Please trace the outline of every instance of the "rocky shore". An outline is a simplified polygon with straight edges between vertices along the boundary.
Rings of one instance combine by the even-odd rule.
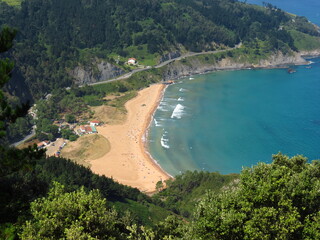
[[[291,65],[299,65],[308,64],[308,61],[303,57],[310,56],[320,56],[320,50],[317,50],[308,52],[306,51],[289,55],[285,55],[280,52],[271,56],[267,59],[261,60],[256,64],[248,63],[241,63],[237,62],[232,58],[225,58],[213,64],[211,63],[206,64],[196,58],[190,59],[186,65],[181,61],[177,61],[167,65],[163,74],[163,80],[173,80],[192,75],[201,74],[221,70],[235,70],[242,69],[265,68],[283,68],[287,67]]]

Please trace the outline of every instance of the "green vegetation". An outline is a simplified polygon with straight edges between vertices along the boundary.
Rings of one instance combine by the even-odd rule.
[[[136,46],[132,46],[128,47],[123,51],[126,51],[127,52],[126,57],[128,57],[122,60],[126,61],[128,58],[129,57],[133,57],[137,59],[139,65],[140,64],[146,66],[153,66],[157,64],[160,55],[157,53],[152,54],[148,52],[148,48],[147,44],[143,44],[143,45]]]
[[[256,166],[243,170],[241,174],[239,183],[231,186],[222,193],[218,195],[211,192],[207,193],[196,209],[195,214],[190,233],[192,239],[318,239],[320,231],[319,218],[320,194],[319,190],[320,178],[320,166],[319,161],[315,161],[310,164],[304,156],[297,156],[290,158],[281,154],[273,155],[273,164],[260,163]]]
[[[309,162],[302,156],[288,157],[281,154],[274,155],[272,164],[260,163],[256,166],[244,169],[240,175],[221,175],[217,173],[189,172],[166,182],[167,187],[154,196],[150,197],[133,188],[116,183],[110,178],[93,174],[89,169],[62,158],[48,157],[35,146],[20,150],[0,144],[0,239],[7,239],[118,239],[266,239],[320,239],[320,161]],[[71,122],[88,112],[88,107],[106,103],[104,97],[110,93],[119,92],[124,94],[113,102],[120,109],[126,100],[135,96],[136,90],[161,80],[166,68],[149,70],[135,74],[127,80],[91,87],[64,89],[73,83],[68,71],[77,65],[81,49],[103,49],[107,53],[100,59],[116,53],[124,57],[131,51],[147,51],[146,63],[151,55],[157,56],[177,48],[181,43],[186,50],[197,51],[214,49],[218,46],[232,46],[241,39],[244,44],[243,48],[213,55],[199,56],[200,61],[216,62],[227,57],[253,62],[265,57],[275,51],[289,53],[297,48],[306,48],[306,41],[313,42],[319,34],[302,18],[295,17],[296,25],[290,16],[268,4],[263,8],[253,7],[233,0],[221,1],[166,0],[108,1],[47,1],[35,0],[23,2],[21,8],[13,8],[1,2],[0,25],[7,23],[17,26],[21,31],[15,47],[10,53],[17,61],[17,71],[37,99],[54,89],[47,99],[38,101],[37,137],[52,139],[58,135],[58,127],[52,124],[53,120],[62,117]],[[4,94],[0,90],[0,140],[2,144],[7,131],[15,124],[24,125],[18,119],[26,115],[27,105],[10,105]],[[14,64],[1,54],[0,65],[0,84],[1,88],[10,78]],[[0,34],[0,54],[11,49],[15,31],[5,27]],[[82,51],[83,60],[93,52],[93,57],[97,51]],[[191,59],[182,60],[182,64],[190,64]],[[163,183],[157,183],[158,190],[163,189]],[[63,134],[71,134],[67,129]],[[38,17],[33,17],[36,10]]]
[[[300,32],[295,30],[290,30],[289,32],[292,36],[294,40],[294,44],[299,50],[303,50],[310,51],[315,50],[320,48],[320,41],[319,37],[312,36],[305,33]]]
[[[23,0],[1,0],[1,1],[6,3],[11,6],[20,6],[22,1]]]
[[[24,173],[12,172],[1,180],[0,189],[4,194],[0,202],[2,207],[0,214],[2,222],[2,234],[13,236],[17,231],[22,239],[43,239],[47,236],[56,239],[63,236],[67,239],[71,239],[68,233],[76,234],[78,240],[80,236],[93,236],[108,240],[112,236],[116,239],[251,239],[317,239],[320,233],[319,223],[320,199],[318,188],[320,183],[320,165],[318,160],[307,164],[307,159],[302,156],[288,157],[281,154],[273,155],[273,162],[269,164],[261,163],[251,168],[244,169],[240,175],[230,175],[224,176],[217,173],[187,172],[167,182],[167,188],[151,198],[134,189],[115,183],[110,179],[92,174],[90,170],[63,159],[55,158],[39,159],[36,166]],[[177,214],[173,214],[163,208],[171,209]],[[30,207],[31,215],[26,214]]]
[[[190,217],[193,212],[195,207],[199,200],[199,196],[203,196],[209,190],[215,193],[219,193],[223,187],[224,187],[235,181],[239,178],[238,174],[226,175],[222,175],[218,173],[200,172],[191,172],[189,171],[181,175],[176,176],[174,180],[170,179],[171,180],[166,181],[166,188],[159,193],[154,196],[155,199],[161,200],[165,207],[178,214],[186,218]]]
[[[232,0],[199,1],[191,0],[163,0],[157,1],[149,0],[123,1],[111,0],[107,1],[99,0],[88,3],[84,1],[71,0],[67,1],[60,0],[52,1],[36,0],[32,1],[24,1],[19,8],[12,7],[3,2],[0,3],[0,26],[6,24],[17,28],[20,33],[11,55],[17,60],[16,65],[17,71],[10,86],[15,89],[19,86],[24,86],[27,92],[12,91],[11,94],[15,94],[21,97],[30,98],[30,94],[36,101],[56,89],[70,87],[75,83],[72,74],[73,70],[79,65],[84,69],[92,69],[92,76],[98,76],[99,72],[96,64],[102,61],[108,62],[129,72],[134,67],[124,64],[129,57],[134,57],[145,66],[154,66],[162,56],[171,52],[204,51],[232,47],[241,41],[249,48],[255,44],[255,51],[250,51],[248,61],[252,60],[251,55],[258,54],[258,58],[262,58],[269,54],[279,51],[289,52],[300,47],[304,43],[296,44],[295,38],[298,34],[290,34],[291,29],[318,38],[319,34],[316,27],[308,22],[305,18],[290,15],[269,4],[264,7],[259,7]],[[86,102],[93,106],[100,104],[92,97],[87,97]],[[36,11],[38,17],[33,17]]]
[[[44,239],[46,238],[53,239],[117,239],[125,234],[126,226],[130,224],[130,219],[126,216],[120,218],[115,211],[107,209],[106,200],[103,198],[98,190],[92,190],[87,194],[83,187],[71,193],[66,193],[63,186],[54,181],[54,185],[47,197],[39,199],[31,203],[31,213],[34,217],[32,221],[27,221],[23,228],[21,235],[21,239]]]
[[[71,141],[75,141],[77,140],[79,136],[74,133],[75,132],[69,129],[62,129],[61,132],[61,137],[65,139],[67,139]]]

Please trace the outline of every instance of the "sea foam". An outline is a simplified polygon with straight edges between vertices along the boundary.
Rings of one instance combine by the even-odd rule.
[[[171,118],[174,118],[181,119],[182,116],[184,112],[184,108],[185,108],[183,105],[179,104],[178,103],[172,113]]]
[[[167,139],[165,139],[165,135],[162,135],[161,139],[160,143],[161,141],[161,146],[164,148],[169,149],[170,147],[168,143],[170,141]]]
[[[156,127],[162,126],[161,125],[154,117],[154,122]]]
[[[189,90],[182,88],[181,89],[180,87],[179,92],[187,92]]]
[[[185,100],[181,97],[179,97],[178,101],[183,101]]]
[[[168,103],[163,101],[161,102],[160,103],[158,107],[158,109],[165,112],[168,111],[167,106],[168,108]]]

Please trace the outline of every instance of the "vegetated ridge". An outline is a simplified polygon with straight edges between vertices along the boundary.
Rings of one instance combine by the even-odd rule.
[[[130,1],[126,0],[118,1],[112,0],[104,1],[100,0],[88,2],[79,0],[64,1],[60,0],[50,1],[33,0],[22,2],[20,7],[13,7],[1,2],[0,25],[7,24],[18,29],[19,33],[14,48],[11,53],[16,63],[15,73],[7,88],[10,93],[25,99],[38,99],[54,89],[79,84],[86,84],[115,77],[138,67],[126,65],[128,58],[132,57],[136,58],[140,67],[152,66],[162,61],[182,55],[187,52],[197,52],[231,48],[242,41],[244,48],[250,49],[254,46],[256,52],[242,53],[251,56],[258,56],[262,59],[267,58],[274,54],[290,55],[299,50],[313,50],[319,48],[319,29],[304,18],[290,15],[269,4],[262,7],[255,6],[232,0],[193,1],[163,0],[159,1],[145,0]],[[18,90],[24,83],[30,94]],[[249,57],[248,64],[254,64]]]

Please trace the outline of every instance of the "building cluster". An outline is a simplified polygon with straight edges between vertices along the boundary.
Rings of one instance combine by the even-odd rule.
[[[77,132],[78,135],[91,134],[97,133],[96,126],[99,126],[101,123],[99,121],[95,120],[89,122],[90,125],[81,125]]]

